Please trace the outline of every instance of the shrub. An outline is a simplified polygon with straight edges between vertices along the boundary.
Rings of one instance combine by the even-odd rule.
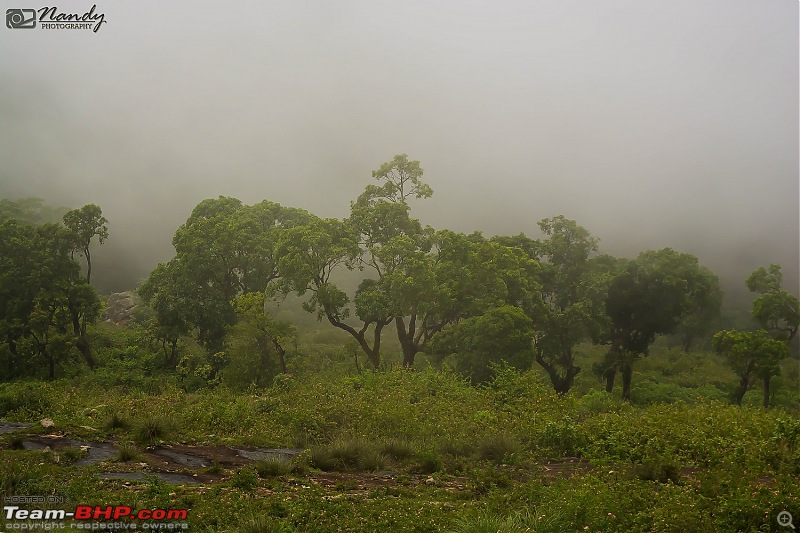
[[[0,387],[0,417],[6,417],[10,414],[16,412],[20,416],[24,418],[37,418],[41,416],[51,409],[51,403],[43,384],[22,383],[20,384],[15,383]]]
[[[414,455],[414,450],[411,444],[407,440],[390,439],[383,442],[380,447],[381,454],[384,454],[392,459],[399,461],[405,460]]]
[[[505,463],[514,461],[516,455],[520,453],[521,447],[518,441],[512,436],[507,434],[500,433],[498,434],[490,435],[480,442],[478,450],[478,455],[481,460],[488,460],[497,463]]]
[[[240,533],[291,533],[292,529],[285,523],[268,516],[253,516],[240,525],[237,531]]]
[[[129,427],[128,421],[120,416],[116,411],[111,416],[111,417],[107,422],[105,426],[107,430],[122,429]]]
[[[442,468],[442,462],[438,455],[434,452],[423,452],[417,456],[413,470],[414,472],[422,474],[431,474],[440,471]]]
[[[558,456],[581,456],[584,447],[587,441],[586,437],[575,422],[570,417],[566,417],[557,422],[547,422],[544,427],[539,437],[538,444],[549,451],[549,452]]]
[[[248,492],[254,491],[258,484],[258,477],[257,472],[250,468],[242,468],[233,474],[230,480],[230,485],[235,488]]]
[[[255,463],[254,467],[259,476],[264,478],[280,476],[288,474],[292,469],[292,465],[290,461],[280,457],[272,457],[260,460]]]
[[[154,444],[163,439],[167,436],[168,432],[167,428],[168,424],[160,418],[148,417],[139,424],[136,430],[135,436],[138,443],[146,445],[150,444]]]
[[[136,447],[131,443],[126,442],[120,446],[114,459],[114,461],[119,462],[125,462],[132,461],[139,457],[139,453]]]

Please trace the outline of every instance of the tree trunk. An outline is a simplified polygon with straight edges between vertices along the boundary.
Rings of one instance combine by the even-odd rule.
[[[582,370],[579,367],[569,366],[565,375],[561,376],[555,367],[547,362],[543,357],[542,354],[537,352],[535,359],[538,364],[545,370],[550,378],[551,382],[556,393],[561,396],[565,395],[573,385],[575,376]]]
[[[744,396],[749,388],[749,375],[745,376],[746,377],[741,377],[739,385],[732,395],[732,402],[736,405],[741,405]]]
[[[766,375],[763,380],[763,407],[768,410],[770,403],[770,385],[771,375]]]
[[[88,365],[91,370],[94,370],[96,366],[96,363],[92,355],[90,346],[84,334],[80,334],[76,342],[76,346],[80,352],[83,356]]]
[[[10,332],[7,337],[7,343],[9,352],[8,365],[8,375],[7,377],[9,381],[14,378],[17,355],[17,350],[16,343]]]
[[[606,393],[610,393],[613,391],[616,373],[617,372],[615,368],[612,368],[605,371],[604,376],[606,380]]]
[[[632,378],[632,366],[629,364],[625,364],[622,370],[623,387],[622,394],[622,399],[628,401],[630,400],[630,394]]]
[[[96,367],[96,363],[92,355],[90,346],[86,337],[86,326],[81,321],[79,314],[75,310],[70,309],[73,326],[73,331],[77,338],[76,343],[77,348],[83,356],[88,366],[92,371]]]
[[[415,356],[419,351],[419,349],[413,338],[414,334],[414,324],[415,322],[413,317],[407,332],[404,318],[399,316],[395,318],[397,332],[403,355],[403,368],[412,368],[415,362]]]

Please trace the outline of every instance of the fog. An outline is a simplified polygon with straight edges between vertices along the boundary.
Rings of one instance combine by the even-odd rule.
[[[170,258],[172,233],[200,200],[225,194],[252,203],[267,199],[325,216],[346,217],[350,203],[372,179],[371,171],[400,152],[420,161],[435,196],[414,204],[414,214],[433,227],[493,234],[537,234],[536,221],[562,213],[600,237],[603,252],[632,256],[644,249],[668,246],[696,254],[736,292],[752,269],[774,262],[783,264],[787,286],[797,293],[800,261],[798,161],[798,2],[791,0],[753,0],[460,2],[294,1],[290,2],[98,1],[96,9],[107,21],[98,30],[2,29],[0,37],[0,197],[38,196],[55,205],[99,204],[110,221],[110,239],[93,254],[96,284],[105,292],[132,288],[159,262]],[[92,3],[59,3],[59,12],[84,13]],[[13,7],[39,9],[45,4],[20,0]]]

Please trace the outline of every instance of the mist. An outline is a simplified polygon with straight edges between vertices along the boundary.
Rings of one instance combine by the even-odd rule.
[[[171,236],[200,200],[225,194],[252,203],[266,199],[331,217],[346,217],[350,203],[372,179],[371,171],[400,152],[420,161],[435,196],[413,204],[415,216],[433,227],[498,234],[538,234],[536,221],[563,213],[601,238],[601,251],[624,256],[667,246],[695,254],[735,293],[754,267],[780,262],[788,289],[797,294],[800,263],[800,194],[798,175],[798,3],[790,1],[584,1],[389,3],[360,1],[324,2],[157,2],[96,3],[106,22],[98,31],[4,28],[0,39],[0,198],[41,197],[49,204],[76,207],[97,202],[110,222],[110,239],[93,253],[96,283],[103,292],[133,289],[157,263],[172,257]],[[59,11],[87,12],[92,5],[72,2]],[[14,6],[39,9],[42,5],[23,0]]]

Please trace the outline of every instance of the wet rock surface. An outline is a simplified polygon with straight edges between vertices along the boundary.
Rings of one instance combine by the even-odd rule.
[[[30,427],[33,424],[29,423],[24,423],[6,422],[0,421],[0,435],[9,433]]]

